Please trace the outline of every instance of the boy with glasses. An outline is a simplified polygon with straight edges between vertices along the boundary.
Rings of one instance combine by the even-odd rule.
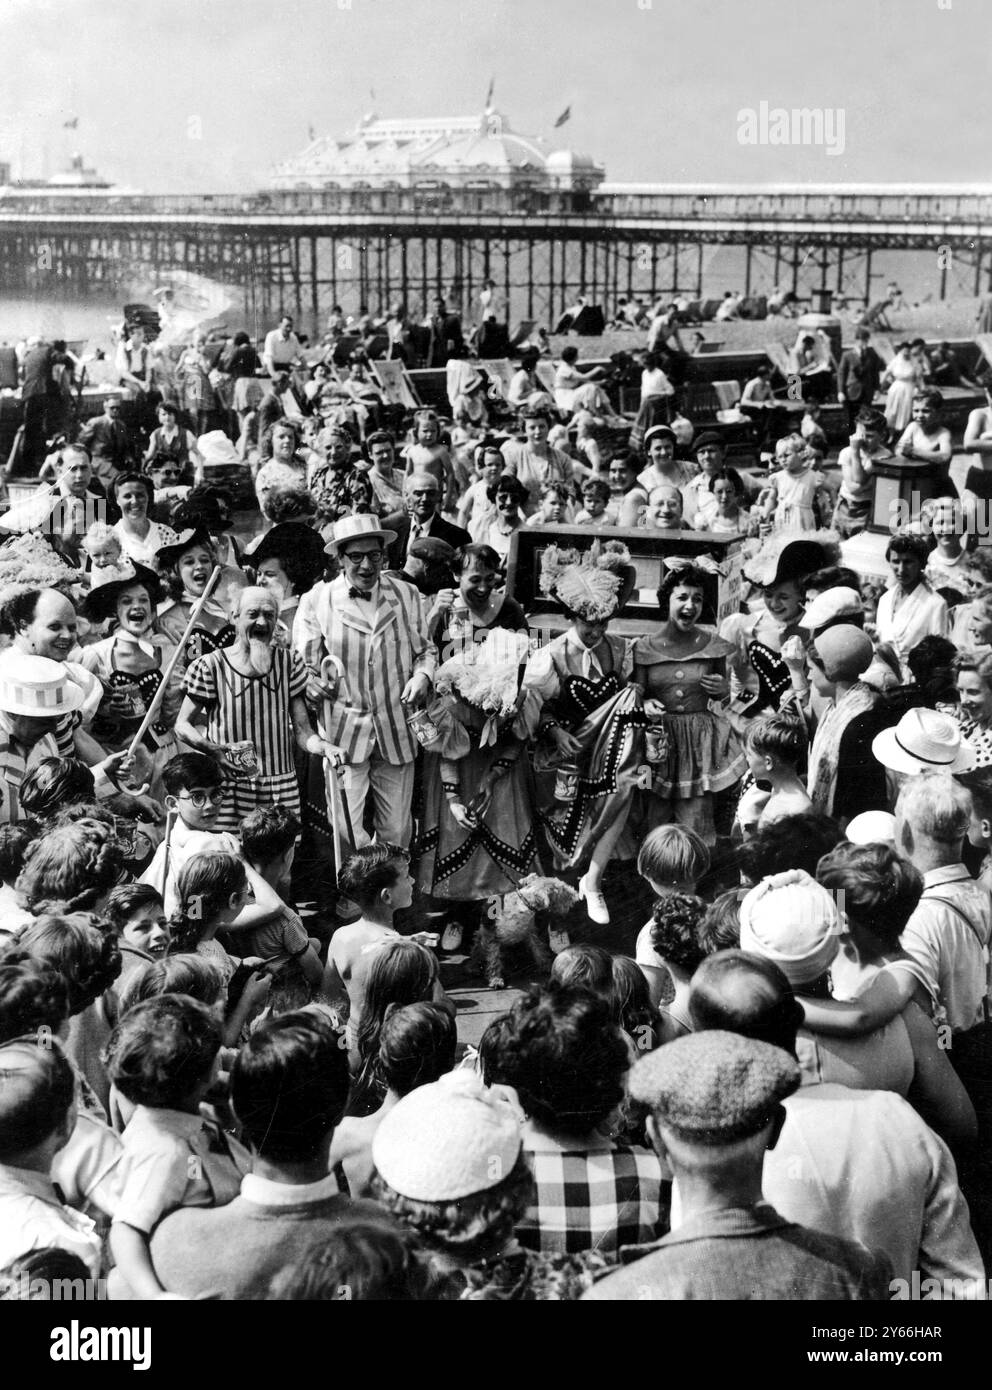
[[[207,754],[188,752],[173,757],[162,772],[166,808],[175,819],[167,843],[162,842],[139,881],[152,886],[163,900],[167,915],[171,917],[177,909],[176,880],[182,867],[195,855],[211,852],[226,852],[244,858],[240,842],[234,834],[214,830],[224,791],[224,777],[218,762]],[[273,888],[246,861],[246,872],[254,900],[248,902],[235,922],[227,925],[226,930],[254,929],[269,924],[285,911],[285,906]]]

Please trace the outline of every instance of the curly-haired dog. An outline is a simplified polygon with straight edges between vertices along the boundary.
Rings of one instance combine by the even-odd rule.
[[[539,912],[549,912],[556,916],[565,916],[579,900],[577,892],[559,879],[532,874],[523,879],[516,890],[489,900],[473,945],[471,963],[474,969],[485,975],[489,988],[504,988],[506,974],[503,951],[507,947],[526,946],[535,965],[547,970],[550,963],[550,951],[535,929],[535,915]]]

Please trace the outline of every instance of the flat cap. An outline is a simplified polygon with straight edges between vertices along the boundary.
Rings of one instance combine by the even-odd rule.
[[[717,446],[724,450],[725,446],[725,440],[721,435],[714,431],[705,431],[694,440],[692,447],[694,453],[705,447],[712,446]]]
[[[456,553],[454,548],[446,542],[433,536],[420,536],[410,543],[408,553],[413,556],[422,560],[439,561],[452,564]]]
[[[686,1142],[716,1146],[744,1139],[760,1132],[771,1121],[775,1105],[799,1088],[800,1074],[797,1063],[782,1049],[726,1031],[714,1030],[689,1034],[646,1055],[635,1064],[630,1075],[630,1094],[651,1108],[658,1122]]]

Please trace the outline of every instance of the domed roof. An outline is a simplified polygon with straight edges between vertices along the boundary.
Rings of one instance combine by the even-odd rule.
[[[594,160],[587,154],[567,149],[560,149],[549,154],[546,161],[546,168],[549,173],[562,172],[570,172],[580,169],[593,171],[597,168]]]

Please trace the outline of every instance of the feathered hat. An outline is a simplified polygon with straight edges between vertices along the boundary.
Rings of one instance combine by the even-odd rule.
[[[634,587],[636,575],[628,548],[616,541],[601,542],[597,539],[588,551],[549,545],[542,555],[540,586],[543,593],[556,599],[571,612],[588,621],[601,621],[611,618],[622,609]]]
[[[444,662],[437,670],[434,680],[435,688],[439,694],[453,694],[488,716],[480,740],[482,747],[494,741],[501,722],[516,714],[521,671],[530,651],[530,640],[526,633],[497,629],[492,630],[481,643],[470,643],[462,653]]]

